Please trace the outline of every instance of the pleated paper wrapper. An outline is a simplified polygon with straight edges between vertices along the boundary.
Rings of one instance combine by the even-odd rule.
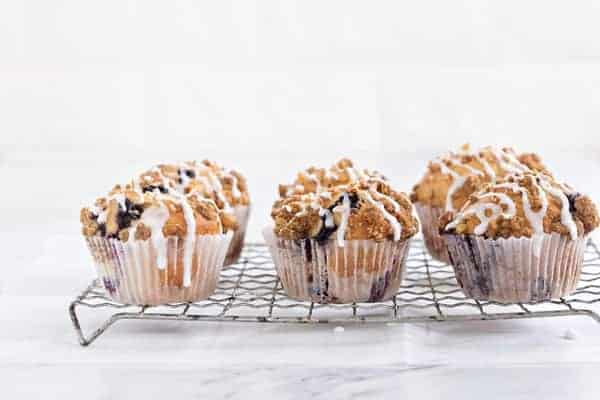
[[[293,299],[321,303],[381,302],[391,298],[397,293],[402,281],[410,240],[394,242],[390,240],[379,242],[368,240],[345,240],[343,248],[339,246],[336,240],[329,240],[321,243],[310,239],[296,241],[277,238],[274,234],[272,228],[266,228],[263,233],[273,259],[276,270],[286,294]]]
[[[580,277],[587,237],[582,237],[574,240],[556,233],[535,236],[531,238],[486,239],[475,235],[443,235],[447,244],[457,280],[467,297],[478,300],[488,300],[504,303],[514,303],[518,302],[529,303],[559,298],[570,294],[575,290]]]
[[[250,206],[235,206],[233,210],[240,227],[234,232],[225,260],[224,265],[228,266],[237,262],[243,249],[245,236],[249,218],[250,210]]]
[[[168,237],[158,243],[166,247],[163,252],[167,257],[159,264],[156,250],[151,240],[130,240],[124,243],[118,239],[94,237],[86,238],[87,243],[93,257],[99,280],[111,298],[119,303],[141,305],[157,305],[166,303],[199,301],[208,298],[215,290],[227,251],[233,233],[222,235],[197,235],[192,246],[193,253],[189,270],[189,284],[185,284],[184,274],[185,241],[176,237]]]
[[[447,246],[444,240],[439,233],[439,219],[444,212],[443,208],[436,207],[432,207],[419,203],[414,203],[421,225],[421,227],[424,238],[425,245],[432,258],[445,263],[450,263]]]

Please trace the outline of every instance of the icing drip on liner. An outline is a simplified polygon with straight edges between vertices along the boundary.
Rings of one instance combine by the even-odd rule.
[[[336,233],[337,237],[337,242],[339,247],[344,247],[344,241],[345,233],[347,226],[348,220],[350,213],[350,202],[348,194],[344,191],[343,197],[342,204],[335,207],[333,211],[342,213],[342,217],[338,228]]]
[[[156,265],[160,270],[165,269],[167,265],[166,248],[165,237],[162,229],[169,217],[169,213],[165,205],[161,202],[158,202],[159,206],[146,209],[139,221],[151,229],[151,234],[150,239],[156,253]],[[158,190],[154,191],[160,195]]]
[[[195,245],[196,227],[196,222],[193,210],[185,196],[172,190],[171,195],[179,199],[179,204],[181,205],[186,226],[186,234],[184,243],[183,266],[183,287],[189,287],[191,283],[191,267],[193,254]]]

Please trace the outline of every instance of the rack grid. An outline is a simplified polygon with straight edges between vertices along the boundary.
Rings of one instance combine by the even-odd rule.
[[[81,345],[86,346],[92,343],[112,325],[119,320],[159,320],[293,323],[403,323],[410,322],[492,320],[566,316],[588,316],[600,323],[600,315],[591,309],[591,304],[600,303],[600,250],[592,240],[587,244],[581,277],[577,290],[570,296],[550,301],[528,304],[504,304],[488,301],[479,301],[465,298],[456,280],[451,266],[432,259],[424,247],[422,240],[413,240],[408,257],[403,284],[396,295],[389,301],[377,303],[323,304],[297,301],[287,297],[276,274],[268,249],[264,244],[247,244],[238,263],[223,270],[216,292],[207,300],[189,303],[175,303],[158,306],[135,306],[117,303],[110,299],[102,285],[96,279],[70,304],[69,313]],[[82,329],[78,312],[79,308],[111,310],[112,314],[97,328],[87,335]]]

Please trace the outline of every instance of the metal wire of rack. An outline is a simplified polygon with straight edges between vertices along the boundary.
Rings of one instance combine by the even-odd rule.
[[[88,346],[117,321],[124,320],[232,321],[242,322],[317,323],[394,323],[444,321],[497,320],[565,316],[588,316],[600,323],[600,315],[588,307],[595,303],[600,303],[600,249],[590,240],[586,249],[583,269],[577,290],[568,297],[532,304],[502,304],[494,302],[472,300],[465,297],[456,280],[451,266],[434,260],[429,256],[421,240],[414,240],[409,253],[403,284],[399,291],[390,301],[378,303],[333,304],[327,305],[297,301],[287,297],[275,272],[267,247],[263,244],[247,244],[238,263],[223,270],[216,292],[207,300],[190,303],[176,303],[157,306],[134,306],[117,303],[110,299],[102,285],[95,280],[70,304],[69,313],[81,345]],[[112,310],[112,315],[96,329],[87,335],[82,330],[78,313],[79,308]]]

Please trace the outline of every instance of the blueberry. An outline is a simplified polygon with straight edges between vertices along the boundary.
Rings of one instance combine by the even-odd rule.
[[[312,260],[312,250],[311,243],[310,239],[305,239],[304,244],[304,248],[306,256],[306,260],[309,262],[313,261]]]
[[[574,213],[576,210],[575,204],[576,200],[580,197],[580,193],[574,192],[572,193],[570,193],[566,194],[569,204],[569,208],[571,213]]]
[[[104,277],[103,280],[103,284],[106,290],[112,295],[116,292],[116,286],[117,286],[111,279]]]
[[[391,276],[390,271],[386,271],[383,277],[380,277],[373,285],[370,292],[369,301],[374,302],[383,300],[385,292],[388,287],[390,283],[390,278]]]
[[[358,208],[358,205],[359,199],[356,193],[351,193],[353,194],[349,194],[350,206],[350,208],[354,209]]]
[[[142,188],[143,193],[148,192],[153,192],[153,191],[158,189],[161,193],[165,194],[168,193],[168,189],[166,188],[162,185],[150,185]]]
[[[189,170],[185,170],[185,172],[186,176],[192,179],[195,178],[196,174],[194,170],[187,169]]]

